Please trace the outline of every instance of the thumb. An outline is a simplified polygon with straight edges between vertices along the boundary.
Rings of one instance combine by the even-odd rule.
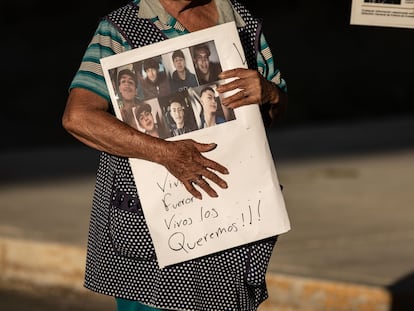
[[[204,143],[200,143],[196,142],[195,145],[195,146],[199,152],[208,152],[215,149],[217,146],[217,144],[215,143],[207,143],[209,144]]]

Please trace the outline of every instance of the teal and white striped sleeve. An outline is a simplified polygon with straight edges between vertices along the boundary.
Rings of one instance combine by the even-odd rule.
[[[280,70],[276,67],[274,58],[266,39],[262,32],[260,38],[260,42],[259,51],[257,54],[257,58],[258,70],[266,79],[271,81],[275,83],[279,88],[285,92],[287,92],[287,88],[286,81],[282,78]]]
[[[110,101],[110,96],[108,91],[100,62],[100,59],[105,57],[123,52],[131,49],[130,45],[127,42],[114,26],[106,20],[102,20],[99,24],[92,39],[87,48],[82,59],[80,66],[73,79],[70,85],[70,89],[77,87],[87,89],[105,98],[106,100]]]

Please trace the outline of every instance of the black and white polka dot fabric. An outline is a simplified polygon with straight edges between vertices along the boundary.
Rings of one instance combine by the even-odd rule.
[[[253,311],[268,296],[265,281],[265,272],[277,237],[264,240],[193,260],[159,269],[154,249],[144,217],[128,159],[102,153],[100,159],[91,215],[87,254],[85,287],[100,293],[138,301],[157,308],[173,310],[212,311],[227,311],[234,310]],[[137,6],[131,3],[108,15],[107,20],[114,24],[129,41],[133,49],[166,39],[162,34],[150,21],[137,18]],[[257,68],[255,42],[259,24],[242,5],[235,2],[234,6],[247,23],[246,29],[239,29],[250,68]]]

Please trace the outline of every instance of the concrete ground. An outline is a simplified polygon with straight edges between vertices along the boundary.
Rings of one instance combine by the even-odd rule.
[[[370,121],[312,127],[275,129],[270,132],[269,139],[292,225],[292,230],[281,236],[270,263],[267,280],[270,296],[260,310],[301,311],[337,310],[378,311],[414,310],[414,225],[414,195],[412,188],[414,181],[414,119],[407,118]],[[7,307],[8,310],[38,310],[31,298],[36,292],[39,307],[44,293],[54,293],[58,304],[50,308],[45,305],[42,310],[82,310],[82,300],[88,307],[104,305],[100,310],[114,310],[113,301],[85,291],[82,286],[85,246],[96,164],[96,152],[80,146],[75,148],[2,152],[0,174],[0,310],[7,301],[25,302],[17,289],[24,288],[30,308]],[[59,305],[59,296],[66,302]]]

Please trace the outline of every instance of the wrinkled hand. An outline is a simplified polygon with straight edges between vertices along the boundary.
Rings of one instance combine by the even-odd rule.
[[[219,75],[220,79],[236,78],[236,79],[225,84],[220,85],[217,90],[220,94],[238,89],[241,89],[231,96],[225,98],[221,101],[223,105],[229,108],[236,108],[244,105],[270,103],[277,103],[279,96],[279,90],[273,83],[267,80],[256,70],[239,68],[235,69],[224,71]]]
[[[202,144],[190,139],[185,140],[169,141],[162,152],[162,163],[168,170],[168,171],[182,182],[187,190],[195,197],[202,200],[201,192],[194,186],[196,186],[203,190],[211,197],[218,197],[217,192],[210,186],[209,182],[213,182],[225,190],[227,187],[227,183],[215,173],[215,171],[224,174],[229,174],[227,168],[203,156],[202,153],[210,151],[216,148],[218,146],[214,143],[208,144]]]

